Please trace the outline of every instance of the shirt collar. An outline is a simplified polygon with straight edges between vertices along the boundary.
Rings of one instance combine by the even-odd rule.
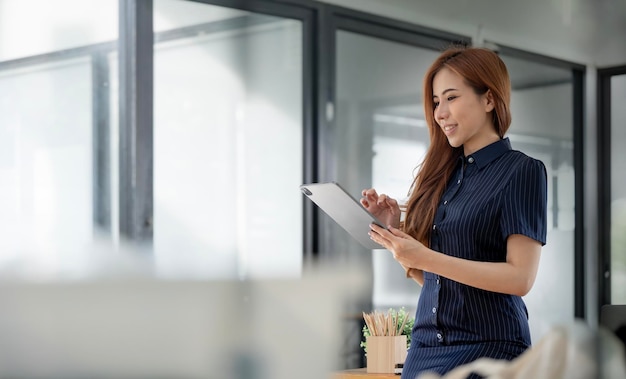
[[[470,155],[466,157],[463,157],[464,161],[469,164],[475,163],[479,169],[481,169],[504,154],[512,149],[510,142],[508,137],[507,137],[484,147]]]

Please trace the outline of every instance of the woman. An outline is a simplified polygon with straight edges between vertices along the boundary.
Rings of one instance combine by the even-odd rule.
[[[373,240],[392,252],[394,257],[405,269],[407,276],[423,286],[418,303],[411,345],[401,379],[413,379],[421,373],[432,371],[442,375],[456,367],[482,357],[511,360],[523,353],[531,345],[527,310],[521,297],[528,293],[534,282],[539,263],[541,247],[546,243],[547,180],[545,167],[541,162],[512,149],[508,138],[504,137],[510,125],[510,82],[506,66],[494,52],[479,48],[450,48],[441,54],[427,71],[424,82],[424,99],[425,113],[430,132],[430,146],[411,187],[404,222],[400,222],[401,209],[395,200],[372,189],[363,190],[361,204],[388,226],[389,231],[372,224],[370,234]]]

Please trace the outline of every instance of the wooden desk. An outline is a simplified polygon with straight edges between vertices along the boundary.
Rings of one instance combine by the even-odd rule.
[[[362,368],[360,369],[356,369],[348,370],[337,372],[333,375],[332,379],[399,379],[401,375],[391,374],[392,373],[386,374],[376,374],[372,373],[368,374],[366,368]]]

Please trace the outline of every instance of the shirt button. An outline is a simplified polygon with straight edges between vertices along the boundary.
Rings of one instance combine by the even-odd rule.
[[[436,282],[438,286],[440,283],[440,279],[437,279]]]
[[[460,178],[457,182],[457,184],[460,184],[461,182]]]
[[[468,159],[468,163],[474,163],[474,158],[473,157],[469,157]]]
[[[441,333],[437,333],[437,336],[438,342],[442,342],[443,341],[443,337]]]
[[[437,224],[433,225],[433,230],[436,230],[436,225]]]
[[[437,311],[436,307],[433,307],[432,309],[432,313],[436,313],[436,309]]]
[[[446,199],[443,204],[446,205],[448,202]]]

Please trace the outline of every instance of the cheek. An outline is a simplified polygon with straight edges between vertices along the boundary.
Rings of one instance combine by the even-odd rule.
[[[458,107],[455,113],[457,119],[463,120],[465,123],[469,122],[470,124],[477,123],[482,123],[483,118],[485,117],[485,113],[481,111],[483,109],[476,106],[468,106],[464,107]]]

